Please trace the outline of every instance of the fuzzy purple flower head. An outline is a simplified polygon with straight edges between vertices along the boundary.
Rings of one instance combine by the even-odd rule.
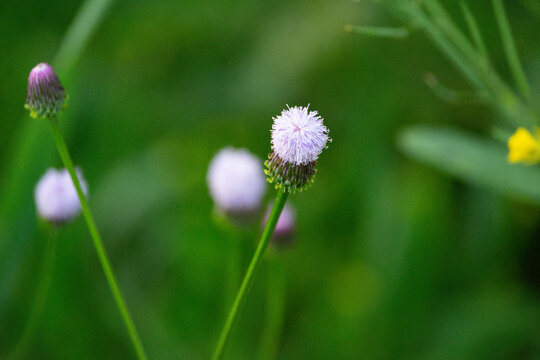
[[[258,211],[267,188],[264,176],[261,170],[262,167],[261,160],[245,149],[237,149],[230,147],[226,147],[218,152],[214,157],[210,163],[207,175],[207,181],[210,193],[218,209],[230,215],[235,214],[246,214]]]
[[[38,215],[42,218],[54,224],[62,224],[75,218],[81,211],[80,201],[70,175],[66,169],[60,170],[50,168],[41,178],[35,188],[34,195]],[[79,169],[76,169],[83,193],[87,196],[88,192],[88,187]]]
[[[316,111],[309,111],[308,107],[289,107],[285,110],[279,116],[275,117],[271,132],[271,142],[273,151],[265,163],[266,168],[265,173],[269,176],[268,181],[275,184],[276,188],[282,188],[290,192],[301,191],[306,188],[313,182],[316,171],[315,166],[319,155],[331,140],[328,135],[329,131],[327,127],[323,125],[323,120]]]
[[[63,109],[66,97],[65,91],[61,84],[59,79],[51,66],[45,63],[40,63],[31,70],[28,81],[27,97],[25,107],[30,110],[30,116],[34,118],[43,117],[51,118],[55,116],[59,111]]]

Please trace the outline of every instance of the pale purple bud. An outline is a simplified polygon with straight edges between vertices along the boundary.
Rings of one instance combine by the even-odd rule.
[[[207,181],[210,193],[215,203],[219,209],[229,214],[238,214],[254,212],[260,209],[262,200],[267,188],[264,175],[262,169],[262,163],[260,159],[253,155],[247,149],[235,149],[231,147],[226,147],[218,152],[214,157],[210,163],[207,175]]]
[[[52,223],[61,224],[69,221],[73,219],[80,213],[81,209],[80,202],[74,185],[69,173],[66,169],[58,170],[50,168],[41,178],[36,186],[34,194],[37,212],[40,217]],[[84,194],[87,196],[88,192],[88,187],[82,175],[81,171],[77,168],[76,172]]]
[[[40,63],[31,70],[28,81],[27,97],[25,107],[30,110],[30,116],[34,118],[43,117],[54,117],[59,111],[63,109],[66,97],[64,89],[61,84],[59,79],[51,66],[45,63]]]

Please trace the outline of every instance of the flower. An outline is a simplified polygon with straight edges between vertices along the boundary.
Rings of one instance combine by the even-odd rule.
[[[294,238],[294,234],[296,225],[296,214],[293,207],[286,203],[281,213],[275,228],[272,239],[272,244],[279,247],[290,246]],[[262,227],[265,227],[272,209],[272,205],[270,205],[267,210],[265,217],[263,218]]]
[[[511,163],[523,163],[531,165],[540,162],[540,130],[536,129],[536,136],[534,136],[526,129],[520,126],[516,131],[508,140],[508,149],[509,147],[508,160]]]
[[[287,191],[292,192],[304,189],[312,183],[316,171],[315,166],[319,155],[331,140],[328,135],[329,131],[327,127],[323,125],[323,120],[316,111],[309,111],[308,107],[288,107],[278,116],[274,118],[271,133],[272,152],[264,165],[268,168],[265,172],[269,177],[268,181],[275,184],[277,188],[283,188]]]
[[[262,199],[266,191],[266,184],[261,164],[261,160],[245,149],[235,149],[231,147],[226,147],[218,152],[214,157],[210,163],[207,175],[207,181],[210,193],[214,201],[219,209],[229,214],[248,213],[257,211],[261,205]]]
[[[69,173],[66,169],[58,170],[50,168],[40,179],[35,188],[34,196],[38,215],[43,218],[53,223],[60,224],[67,222],[75,218],[80,212],[81,208],[79,199],[76,190]],[[77,169],[77,175],[83,192],[87,197],[88,191],[88,187],[79,169]]]
[[[288,110],[283,110],[280,116],[273,118],[274,122],[271,133],[272,141],[272,148],[279,157],[289,163],[297,165],[304,165],[315,161],[326,146],[328,139],[328,128],[323,125],[323,119],[319,116],[317,111],[309,111],[307,107],[288,107]]]
[[[50,118],[55,116],[59,111],[63,109],[66,97],[64,89],[59,80],[52,67],[45,63],[40,63],[31,70],[28,81],[27,97],[25,107],[30,110],[30,116],[34,118],[42,117],[46,117]]]

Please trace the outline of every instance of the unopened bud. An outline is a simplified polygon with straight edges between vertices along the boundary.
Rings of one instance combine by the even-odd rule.
[[[31,70],[28,81],[27,97],[25,107],[30,110],[30,116],[34,118],[42,117],[53,118],[57,113],[63,109],[66,97],[64,89],[61,84],[59,79],[51,66],[45,63],[40,63]]]

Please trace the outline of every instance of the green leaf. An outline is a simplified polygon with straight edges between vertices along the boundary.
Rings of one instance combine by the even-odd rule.
[[[415,126],[403,130],[398,137],[398,146],[404,153],[414,159],[433,166],[446,173],[468,182],[487,187],[500,193],[535,203],[540,205],[540,166],[527,166],[519,164],[508,164],[507,159],[507,148],[502,144],[493,140],[485,139],[457,130],[429,127]]]

